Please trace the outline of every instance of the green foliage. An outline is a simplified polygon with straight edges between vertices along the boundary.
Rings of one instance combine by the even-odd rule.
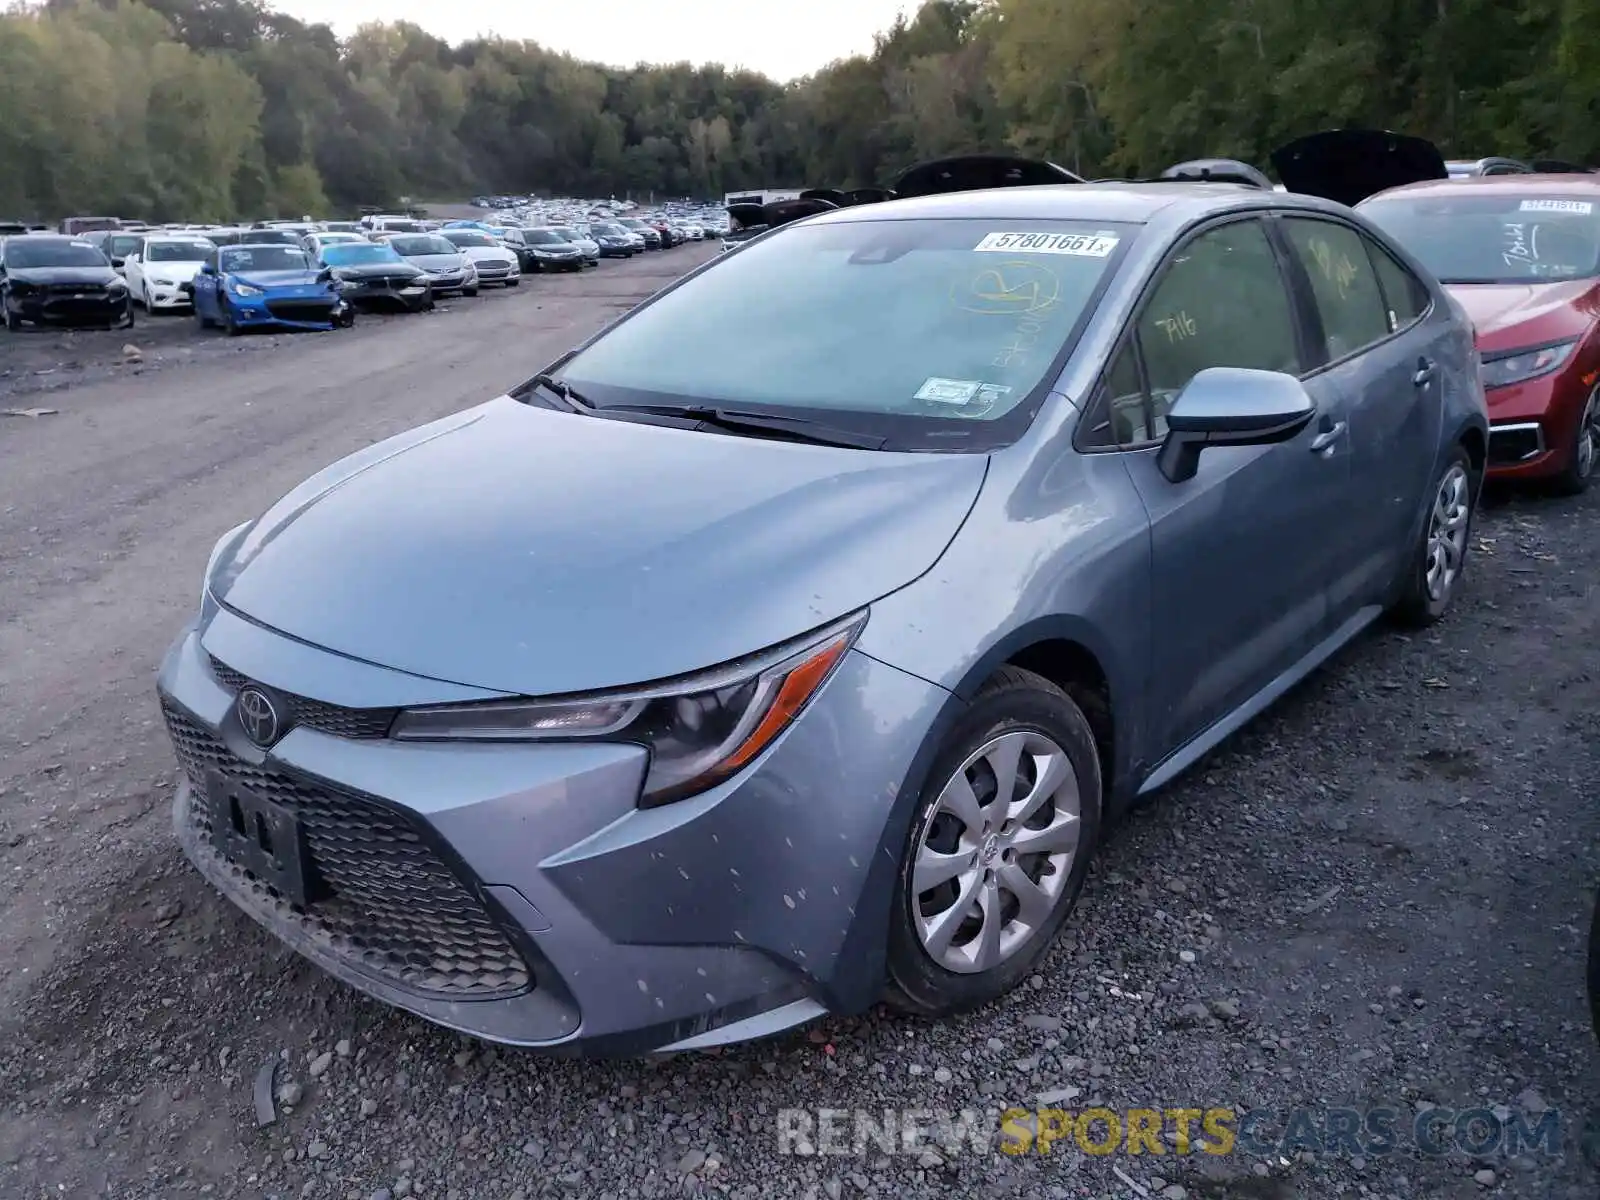
[[[366,26],[345,41],[248,0],[34,0],[0,16],[0,216],[29,217],[95,212],[158,219],[298,215],[474,192],[717,194],[746,187],[885,184],[914,161],[958,151],[1007,147],[1056,160],[1085,175],[1153,173],[1179,159],[1223,154],[1264,164],[1272,147],[1314,129],[1362,123],[1424,134],[1458,157],[1504,154],[1600,161],[1600,0],[929,0],[878,37],[872,50],[784,86],[752,73],[683,64],[622,70],[581,62],[530,43],[486,38],[454,47],[408,23]]]

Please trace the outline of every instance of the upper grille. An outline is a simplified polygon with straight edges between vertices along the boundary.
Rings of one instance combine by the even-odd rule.
[[[384,738],[400,710],[393,708],[348,708],[272,689],[287,705],[288,711],[284,719],[284,728],[303,727],[346,738],[359,739]],[[236,692],[253,681],[211,656],[210,665],[218,681],[228,690]]]
[[[525,961],[479,899],[446,864],[408,816],[384,803],[238,760],[218,738],[163,695],[163,713],[180,762],[195,789],[185,820],[194,837],[193,850],[211,870],[225,873],[246,897],[245,905],[297,925],[329,951],[372,974],[418,994],[468,999],[499,998],[526,992],[534,983]],[[248,790],[293,812],[303,830],[315,897],[304,910],[296,907],[250,872],[221,856],[212,839],[210,808],[204,801],[207,771],[217,771]]]

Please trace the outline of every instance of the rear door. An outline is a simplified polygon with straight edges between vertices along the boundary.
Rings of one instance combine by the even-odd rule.
[[[1156,451],[1166,434],[1165,413],[1178,393],[1202,369],[1223,365],[1303,374],[1309,351],[1286,278],[1284,260],[1259,216],[1210,225],[1176,246],[1151,288],[1085,424],[1085,439],[1120,451],[1150,519],[1155,621],[1151,633],[1150,730],[1162,758],[1234,711],[1309,653],[1328,634],[1325,547],[1337,537],[1348,489],[1349,455],[1313,453],[1316,421],[1290,442],[1272,446],[1207,448],[1194,478],[1174,485],[1158,469]]]
[[[1413,521],[1433,468],[1431,450],[1437,440],[1437,364],[1418,328],[1417,291],[1391,277],[1394,271],[1410,274],[1354,226],[1329,216],[1283,216],[1276,222],[1310,311],[1315,367],[1303,380],[1318,406],[1320,434],[1330,439],[1324,454],[1346,456],[1350,464],[1344,517],[1330,546],[1329,599],[1331,621],[1336,625],[1385,598],[1409,549]]]

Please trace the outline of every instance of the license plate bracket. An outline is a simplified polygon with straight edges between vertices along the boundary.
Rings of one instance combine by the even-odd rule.
[[[217,851],[227,860],[248,871],[296,906],[304,908],[311,900],[309,861],[304,832],[296,813],[213,771],[207,777],[207,801],[210,809],[212,839]]]

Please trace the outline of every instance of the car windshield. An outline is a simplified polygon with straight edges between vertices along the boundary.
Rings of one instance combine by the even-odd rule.
[[[270,245],[255,245],[255,246],[224,249],[221,253],[220,268],[224,273],[255,271],[277,271],[306,270],[310,268],[310,262],[306,254],[296,247]]]
[[[442,236],[458,247],[496,247],[497,243],[488,235],[478,231],[461,229],[444,230]]]
[[[391,220],[383,222],[385,229],[392,232],[417,233],[422,231],[418,222],[402,220]]]
[[[246,241],[252,244],[258,244],[265,245],[269,244],[298,245],[301,236],[291,231],[278,229],[245,231],[241,236]]]
[[[20,269],[63,267],[107,267],[108,262],[104,254],[87,241],[50,238],[37,238],[25,236],[7,239],[4,245],[4,261],[9,268]]]
[[[537,245],[565,244],[566,239],[554,231],[546,229],[525,230],[524,236],[527,243]]]
[[[209,242],[152,241],[147,243],[145,258],[147,262],[202,262],[215,249]]]
[[[1123,245],[1134,235],[1131,227],[1081,223],[960,219],[865,221],[796,226],[729,257],[625,319],[567,363],[561,375],[596,404],[712,404],[785,413],[804,409],[820,421],[840,412],[969,426],[999,419],[1026,402],[1066,351]]]
[[[1514,188],[1472,188],[1455,195],[1439,193],[1374,200],[1360,205],[1360,211],[1418,257],[1445,284],[1558,282],[1600,275],[1600,214],[1596,210],[1596,196],[1532,194]]]
[[[401,256],[450,255],[456,253],[456,247],[449,242],[440,237],[424,235],[412,235],[390,239],[389,244]]]
[[[370,243],[341,243],[325,247],[322,255],[323,261],[332,266],[357,265],[400,261],[400,257],[392,245],[382,245]]]

